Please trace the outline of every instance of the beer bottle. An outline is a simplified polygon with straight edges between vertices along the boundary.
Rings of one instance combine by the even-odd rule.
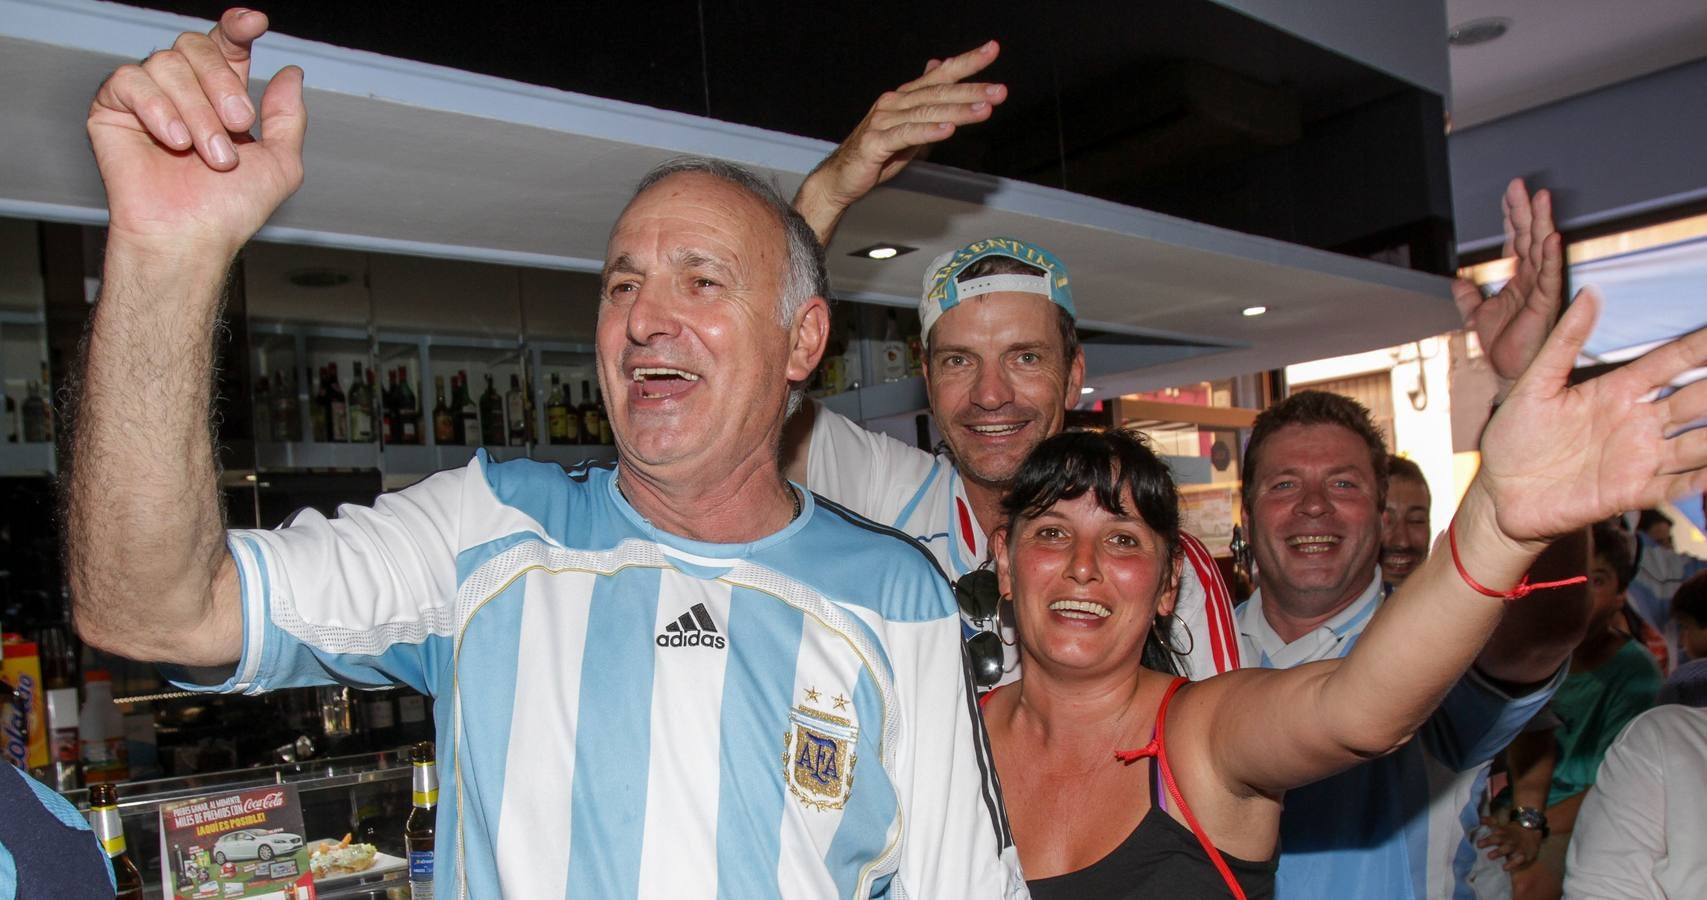
[[[406,821],[405,842],[409,868],[410,897],[414,900],[431,900],[433,895],[435,818],[438,799],[438,781],[435,767],[433,742],[424,741],[414,745],[411,752],[413,775],[412,797],[413,807]]]
[[[91,822],[95,834],[111,861],[116,882],[116,900],[142,900],[144,895],[142,874],[128,855],[125,838],[117,806],[116,790],[111,783],[98,783],[89,788]]]

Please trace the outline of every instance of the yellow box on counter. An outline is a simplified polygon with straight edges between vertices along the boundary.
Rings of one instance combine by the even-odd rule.
[[[14,702],[7,707],[3,724],[4,754],[7,760],[25,770],[45,767],[49,762],[47,729],[39,654],[36,644],[14,634],[7,634],[2,637],[3,661],[0,665],[0,677],[14,688]]]

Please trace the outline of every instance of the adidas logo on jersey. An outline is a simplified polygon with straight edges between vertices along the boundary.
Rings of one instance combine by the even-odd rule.
[[[658,634],[654,640],[659,647],[704,647],[722,649],[726,648],[726,639],[719,634],[714,622],[703,603],[697,603],[675,621],[666,625],[663,633]]]

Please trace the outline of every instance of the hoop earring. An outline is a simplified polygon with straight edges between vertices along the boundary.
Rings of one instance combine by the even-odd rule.
[[[1019,642],[1017,623],[1017,614],[1013,615],[1014,623],[1015,640],[1010,641],[1002,635],[1002,610],[1004,606],[1011,611],[1013,607],[1011,595],[999,595],[999,601],[995,619],[996,633],[1004,646],[1013,647],[1018,646]]]
[[[1188,659],[1195,648],[1195,638],[1188,628],[1176,628],[1180,620],[1172,613],[1162,616],[1157,616],[1158,620],[1165,620],[1166,628],[1166,635],[1162,642],[1164,648],[1174,655],[1183,659]],[[1182,650],[1175,646],[1177,634],[1183,630],[1187,640],[1186,648]]]

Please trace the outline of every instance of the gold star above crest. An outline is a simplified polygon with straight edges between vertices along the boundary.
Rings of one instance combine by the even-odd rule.
[[[807,702],[819,703],[820,697],[820,693],[817,689],[808,687],[805,692]]]
[[[831,700],[835,709],[844,709],[848,704],[848,699],[838,694],[838,695]]]

